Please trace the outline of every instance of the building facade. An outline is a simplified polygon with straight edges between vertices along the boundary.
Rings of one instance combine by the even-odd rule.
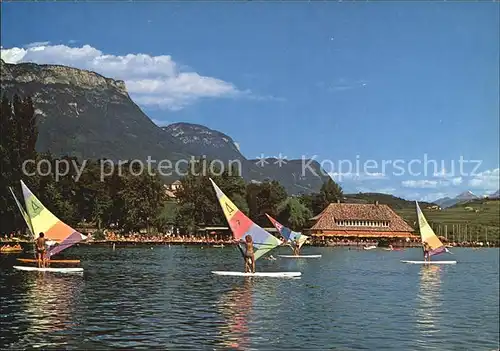
[[[309,232],[312,237],[323,240],[328,239],[340,238],[375,239],[407,239],[405,238],[415,239],[418,237],[414,235],[414,229],[409,225],[387,205],[382,205],[377,202],[373,204],[341,203],[331,203],[319,214],[311,219],[314,223]]]
[[[176,191],[177,191],[181,188],[182,184],[180,180],[176,180],[171,184],[166,184],[164,185],[165,191],[165,193],[169,198],[176,199]]]

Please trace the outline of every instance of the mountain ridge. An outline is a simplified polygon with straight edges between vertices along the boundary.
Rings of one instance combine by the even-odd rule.
[[[478,200],[482,198],[471,191],[467,190],[452,198],[448,197],[441,198],[433,202],[443,208],[448,208],[459,204],[463,204],[468,202]],[[485,197],[493,199],[499,198],[500,190],[497,190],[496,192],[486,196]]]
[[[8,64],[1,60],[1,83],[2,93],[11,98],[15,94],[33,97],[39,135],[36,147],[39,152],[51,152],[55,157],[72,156],[80,159],[141,160],[151,158],[157,161],[166,159],[173,162],[206,156],[211,159],[238,160],[242,163],[242,176],[248,181],[278,180],[290,194],[317,192],[328,176],[319,173],[320,165],[316,162],[311,163],[312,168],[316,169],[319,176],[312,174],[302,175],[301,160],[291,160],[285,165],[278,167],[273,164],[266,164],[261,167],[253,160],[249,160],[242,154],[232,138],[223,133],[198,124],[184,123],[177,123],[162,128],[157,126],[130,97],[123,81],[105,77],[95,72],[59,65],[39,65],[35,63]],[[168,183],[182,176],[173,174],[164,178]]]

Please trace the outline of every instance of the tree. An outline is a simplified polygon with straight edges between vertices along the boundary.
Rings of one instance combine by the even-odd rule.
[[[285,201],[281,202],[277,207],[279,221],[290,227],[293,230],[297,231],[303,229],[307,224],[309,220],[312,216],[312,212],[306,205],[302,203],[298,197],[288,197]]]
[[[154,225],[159,232],[166,232],[168,228],[176,223],[176,219],[178,215],[178,207],[176,202],[167,199],[164,203],[158,214],[155,218],[153,222]]]
[[[208,174],[203,174],[203,167],[198,161],[194,161],[194,164],[189,168],[194,170],[181,179],[182,187],[176,194],[179,202],[177,221],[176,221],[179,226],[189,232],[194,232],[200,225],[227,225],[226,221],[209,178],[212,178],[219,187],[243,213],[248,214],[248,207],[246,201],[246,191],[244,179],[238,175],[234,175],[236,170],[224,170],[221,174],[221,170],[216,167],[212,167]]]
[[[324,207],[331,203],[343,200],[343,192],[341,187],[332,179],[328,178],[323,184],[320,190],[320,198],[323,202]]]
[[[308,208],[309,208],[314,216],[320,213],[331,203],[343,200],[343,192],[341,187],[335,182],[330,178],[324,182],[321,188],[319,193],[305,194],[300,197],[301,202]]]
[[[274,181],[268,181],[258,184],[252,183],[247,186],[247,201],[249,205],[250,217],[253,221],[260,225],[269,225],[269,221],[265,215],[266,213],[274,217],[277,217],[277,206],[287,198],[287,194],[285,189],[279,182],[272,180]]]
[[[138,166],[132,166],[132,164],[125,164],[126,170],[123,179],[123,187],[118,191],[118,195],[121,199],[123,205],[121,219],[121,227],[128,232],[129,231],[138,230],[147,227],[149,233],[149,226],[157,215],[166,199],[163,184],[157,175],[141,172]]]
[[[108,227],[112,222],[112,217],[113,199],[119,200],[111,195],[111,183],[109,179],[101,180],[101,165],[104,160],[88,161],[80,178],[78,184],[77,198],[76,199],[81,219],[97,224],[98,229],[102,229],[103,226]]]
[[[1,96],[0,111],[0,222],[0,232],[8,232],[21,229],[26,228],[8,188],[13,187],[16,192],[16,196],[20,194],[18,190],[19,186],[19,180],[23,177],[22,166],[25,160],[35,160],[36,154],[35,146],[38,134],[36,126],[33,103],[31,98],[22,98],[17,95],[10,99],[5,95]]]

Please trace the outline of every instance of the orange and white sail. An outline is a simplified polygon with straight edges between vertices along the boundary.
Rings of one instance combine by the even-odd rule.
[[[21,183],[26,209],[31,223],[33,234],[37,237],[39,233],[43,232],[45,237],[48,241],[52,241],[59,244],[48,251],[49,257],[56,254],[69,247],[81,241],[86,239],[86,236],[80,233],[62,221],[49,211],[30,190],[21,179]]]

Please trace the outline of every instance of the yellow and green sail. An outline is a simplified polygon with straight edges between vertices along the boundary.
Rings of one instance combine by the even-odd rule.
[[[34,235],[38,236],[39,233],[43,232],[46,239],[57,243],[58,245],[49,250],[49,257],[56,254],[86,238],[86,236],[80,233],[62,221],[49,211],[21,180],[21,184],[27,213],[29,217]]]
[[[256,224],[241,211],[234,204],[221,190],[212,179],[210,179],[215,191],[221,207],[228,223],[233,233],[233,238],[243,241],[247,235],[251,236],[253,240],[255,261],[256,260],[269,251],[278,246],[281,242],[279,239],[272,235]]]
[[[418,204],[416,201],[417,214],[419,227],[422,243],[426,243],[430,246],[429,256],[436,255],[448,251],[446,248],[434,232],[430,225],[429,225]]]

